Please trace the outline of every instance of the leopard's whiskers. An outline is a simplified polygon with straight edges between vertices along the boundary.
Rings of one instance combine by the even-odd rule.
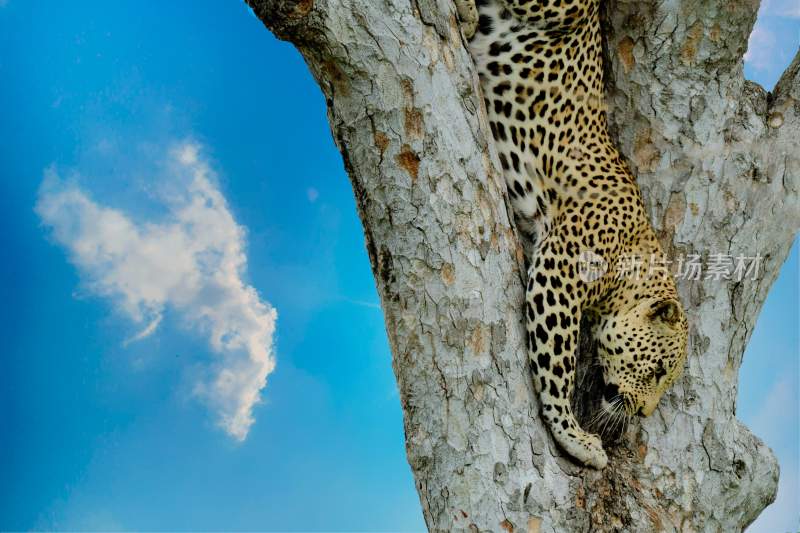
[[[611,404],[612,408],[607,412],[607,416],[603,425],[600,431],[600,435],[605,435],[607,426],[616,415],[620,408],[622,404],[622,400],[619,395],[612,399]]]
[[[605,418],[610,414],[606,410],[601,408],[592,417],[587,424],[588,429],[593,429],[597,427],[604,417]]]

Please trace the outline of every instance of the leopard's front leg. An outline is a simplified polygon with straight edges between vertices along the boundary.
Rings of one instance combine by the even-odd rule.
[[[478,12],[475,0],[454,0],[459,18],[460,18],[462,31],[466,39],[469,40],[474,36],[478,26]]]
[[[605,468],[608,460],[599,437],[583,430],[575,418],[570,404],[575,381],[575,352],[577,348],[582,306],[578,300],[578,281],[576,265],[570,270],[567,263],[563,262],[563,241],[559,242],[552,236],[543,242],[530,268],[526,299],[527,333],[528,350],[536,388],[541,402],[541,414],[556,441],[573,457],[582,463],[598,469]]]

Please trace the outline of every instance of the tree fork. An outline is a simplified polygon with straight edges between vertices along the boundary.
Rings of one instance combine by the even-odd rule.
[[[742,354],[766,295],[786,257],[800,222],[798,199],[800,168],[800,55],[795,59],[771,94],[743,78],[742,59],[759,3],[619,0],[605,2],[606,81],[612,131],[638,177],[653,222],[666,249],[674,255],[745,254],[764,258],[757,280],[678,280],[690,320],[690,351],[685,372],[651,418],[634,422],[609,451],[610,466],[602,472],[576,466],[557,449],[539,418],[524,349],[523,307],[524,257],[506,200],[504,183],[483,112],[478,82],[450,0],[247,0],[256,14],[275,35],[297,46],[325,95],[331,129],[352,183],[383,308],[403,410],[407,453],[430,531],[739,531],[774,500],[779,468],[770,450],[735,419],[736,390]]]

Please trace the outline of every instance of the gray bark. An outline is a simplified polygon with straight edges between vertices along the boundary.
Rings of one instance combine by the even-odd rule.
[[[601,471],[578,467],[557,449],[540,419],[525,355],[522,318],[524,272],[522,251],[506,201],[505,188],[486,123],[477,79],[450,0],[247,0],[272,32],[297,46],[324,92],[333,135],[350,175],[385,316],[404,415],[407,453],[430,531],[737,531],[748,525],[775,496],[779,468],[770,450],[735,418],[736,387],[742,355],[760,308],[800,225],[798,194],[800,171],[800,55],[771,94],[743,78],[742,59],[759,2],[615,0],[606,3],[607,81],[612,130],[639,179],[653,222],[666,249],[676,255],[721,253],[764,257],[757,281],[678,281],[690,319],[690,349],[686,371],[651,418],[634,422],[609,450],[609,467]]]

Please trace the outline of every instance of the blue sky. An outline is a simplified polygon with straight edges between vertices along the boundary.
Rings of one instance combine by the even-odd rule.
[[[383,322],[350,186],[330,137],[323,98],[293,47],[275,40],[242,3],[232,2],[31,2],[0,0],[0,139],[0,243],[7,259],[0,263],[0,289],[8,305],[0,307],[0,335],[6,340],[0,355],[0,529],[139,530],[421,530],[425,527],[404,450],[402,419]],[[799,270],[796,246],[764,308],[742,368],[739,413],[775,450],[784,466],[779,499],[751,530],[772,532],[797,527]],[[748,76],[770,88],[799,45],[800,15],[790,2],[764,2],[745,68]]]

